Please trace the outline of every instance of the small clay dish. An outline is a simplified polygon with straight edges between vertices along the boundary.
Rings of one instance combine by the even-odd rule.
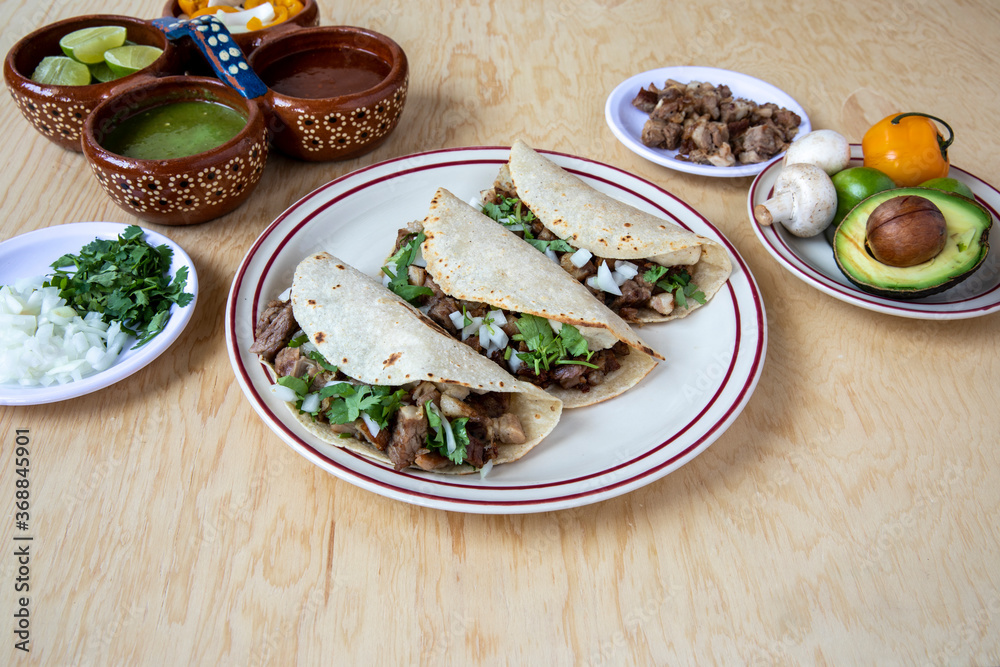
[[[114,15],[90,15],[63,20],[43,27],[19,40],[8,53],[4,63],[4,79],[16,104],[26,119],[42,134],[62,147],[76,151],[81,151],[80,140],[84,120],[98,104],[140,80],[181,71],[182,66],[180,52],[169,42],[164,34],[146,21],[130,17]],[[32,73],[45,56],[63,55],[58,40],[71,32],[93,26],[124,26],[127,31],[127,39],[135,43],[160,47],[164,52],[153,64],[138,72],[112,81],[81,86],[63,86],[38,84],[31,79]]]
[[[242,51],[247,54],[254,50],[264,39],[276,34],[304,27],[315,26],[319,24],[319,10],[316,0],[300,0],[304,8],[294,16],[274,26],[254,31],[232,34],[233,39]],[[167,0],[164,9],[163,16],[177,18],[184,14],[177,0]]]
[[[343,160],[353,158],[375,149],[396,127],[406,99],[408,83],[408,62],[405,54],[398,44],[385,35],[358,27],[340,26],[323,26],[292,31],[263,40],[247,58],[250,66],[268,88],[264,103],[268,110],[271,140],[276,149],[287,156],[310,161]]]
[[[143,220],[166,225],[184,225],[201,223],[229,213],[244,202],[258,183],[267,157],[268,147],[265,117],[257,102],[249,101],[230,87],[215,79],[189,76],[173,76],[140,83],[99,104],[85,121],[82,140],[83,151],[103,189],[118,206]],[[218,146],[190,156],[170,159],[138,159],[113,153],[104,147],[116,128],[141,112],[180,102],[214,102],[228,107],[246,118],[246,124],[233,138]]]

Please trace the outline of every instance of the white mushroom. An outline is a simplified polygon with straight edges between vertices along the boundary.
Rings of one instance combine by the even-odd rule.
[[[851,158],[850,151],[850,146],[846,138],[835,131],[827,129],[822,129],[810,132],[792,142],[787,150],[783,160],[783,166],[802,163],[816,165],[825,171],[828,175],[832,175],[848,167]]]
[[[778,221],[791,233],[800,237],[809,237],[817,235],[830,225],[836,213],[838,201],[835,188],[829,176],[820,168],[811,164],[793,164],[784,168],[775,181],[773,197],[754,208],[754,217],[759,224],[766,226]]]

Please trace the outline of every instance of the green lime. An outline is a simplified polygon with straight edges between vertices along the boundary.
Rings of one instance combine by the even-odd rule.
[[[935,189],[958,194],[974,200],[975,196],[972,190],[964,183],[953,178],[935,178],[920,184],[918,187],[923,187]]]
[[[104,59],[112,72],[119,76],[124,76],[138,71],[152,64],[162,53],[162,49],[157,47],[142,45],[122,46],[108,50],[104,55]]]
[[[51,85],[88,85],[91,81],[91,74],[87,66],[72,59],[64,56],[49,56],[42,59],[31,75],[31,79],[37,83]]]
[[[852,167],[834,174],[831,179],[835,187],[838,199],[838,208],[831,227],[836,227],[852,208],[872,194],[897,187],[892,179],[881,171],[870,167]]]
[[[116,74],[112,72],[107,63],[102,60],[100,63],[89,65],[90,72],[93,79],[99,82],[107,82],[119,78]]]
[[[85,64],[95,64],[103,61],[105,52],[110,49],[122,46],[126,38],[126,28],[119,26],[97,26],[78,30],[70,33],[61,38],[59,44],[65,54]]]

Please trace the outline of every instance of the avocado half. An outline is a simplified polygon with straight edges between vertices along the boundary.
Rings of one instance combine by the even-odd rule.
[[[888,298],[909,299],[924,297],[943,291],[965,280],[981,266],[989,251],[988,236],[992,221],[992,214],[978,203],[961,195],[927,188],[912,187],[888,190],[874,194],[860,202],[846,215],[837,228],[833,240],[834,255],[840,269],[847,279],[863,291]],[[937,256],[918,265],[907,267],[895,267],[881,263],[870,254],[865,243],[867,220],[877,206],[891,198],[915,195],[931,200],[940,210],[946,220],[947,236],[945,246]]]

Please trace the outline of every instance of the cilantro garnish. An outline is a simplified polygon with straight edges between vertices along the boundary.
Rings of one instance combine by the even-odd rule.
[[[429,296],[434,293],[430,288],[412,285],[408,281],[408,268],[416,259],[420,246],[426,238],[425,233],[421,232],[410,237],[388,261],[386,266],[382,267],[382,271],[391,279],[387,287],[407,302],[414,303],[420,296]]]
[[[168,275],[173,253],[168,245],[151,246],[143,239],[144,233],[140,227],[131,224],[114,240],[97,239],[83,247],[78,255],[65,254],[50,265],[55,271],[44,285],[59,288],[61,297],[79,311],[99,312],[108,321],[122,321],[122,330],[138,339],[133,348],[142,346],[158,334],[168,323],[172,303],[182,307],[191,302],[193,294],[183,292],[188,276],[188,267],[180,267],[173,278]]]
[[[564,324],[556,335],[546,318],[522,314],[516,323],[519,333],[512,336],[513,340],[525,342],[529,352],[517,352],[518,358],[523,362],[532,366],[536,375],[543,369],[548,370],[552,365],[575,364],[596,368],[597,366],[588,362],[594,353],[588,349],[587,341],[573,325]],[[585,357],[586,361],[572,357]]]
[[[526,239],[528,243],[543,253],[550,249],[556,252],[574,252],[577,250],[564,240],[560,239],[546,241],[538,239]]]
[[[682,270],[666,278],[663,278],[670,268],[657,265],[644,273],[643,278],[648,282],[653,284],[674,295],[674,299],[678,307],[687,308],[687,299],[691,298],[703,305],[707,302],[704,293],[698,289],[696,285],[691,282],[691,276],[686,270]]]
[[[381,428],[387,427],[389,417],[400,407],[402,398],[408,393],[403,389],[394,390],[390,387],[373,385],[354,385],[345,381],[321,388],[319,392],[321,398],[336,398],[331,403],[326,415],[331,424],[341,424],[353,422],[360,417],[361,412],[366,413]]]
[[[299,336],[294,337],[293,339],[288,342],[287,347],[294,348],[299,347],[309,341],[308,335],[303,333]]]
[[[522,231],[524,235],[524,240],[543,253],[550,249],[556,252],[573,252],[577,250],[563,239],[556,239],[548,241],[535,238],[531,230],[531,223],[537,219],[532,211],[525,206],[522,211],[523,202],[518,198],[505,198],[499,203],[483,203],[483,213],[508,228],[520,225],[520,229],[514,231]]]
[[[424,408],[431,431],[425,438],[425,443],[429,449],[436,451],[456,464],[461,464],[465,460],[469,438],[466,426],[469,418],[459,418],[449,421],[440,413],[439,409],[431,400],[424,402]],[[448,453],[447,436],[445,429],[449,429],[454,437],[455,445],[454,451]]]

